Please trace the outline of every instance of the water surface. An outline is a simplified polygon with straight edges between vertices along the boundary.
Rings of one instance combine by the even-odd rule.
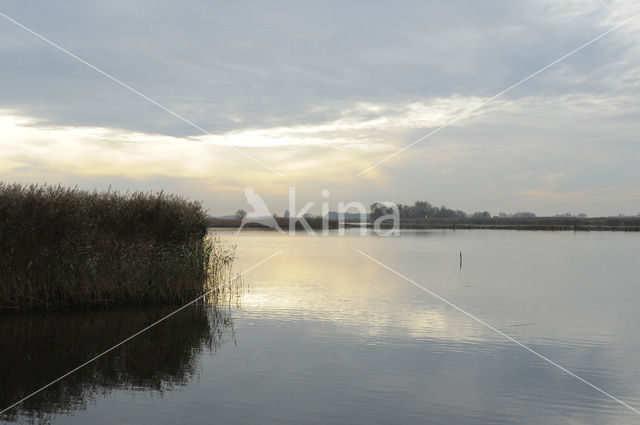
[[[280,249],[284,252],[243,276],[246,290],[240,308],[199,306],[184,311],[30,399],[2,418],[9,423],[30,421],[66,424],[163,423],[277,424],[286,423],[500,424],[505,423],[639,423],[640,416],[544,361],[359,254],[359,249],[636,408],[640,408],[640,336],[639,281],[640,235],[633,233],[584,232],[448,231],[406,231],[396,238],[360,237],[356,230],[345,237],[286,236],[270,232],[220,233],[238,245],[237,271],[244,270]],[[6,406],[169,312],[167,308],[0,318],[1,360],[0,401]]]

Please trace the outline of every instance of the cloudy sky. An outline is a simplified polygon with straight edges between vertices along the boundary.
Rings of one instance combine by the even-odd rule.
[[[418,199],[469,211],[533,211],[539,214],[583,212],[593,215],[640,213],[640,16],[477,110],[464,115],[508,87],[640,12],[634,1],[564,1],[298,2],[127,2],[0,2],[1,12],[180,115],[184,121],[106,77],[0,16],[0,179],[6,181],[59,183],[93,189],[162,190],[201,200],[214,216],[245,208],[244,188],[251,185],[277,213],[287,208],[288,187],[296,186],[299,202],[322,202],[321,189],[329,189],[332,210],[341,201],[373,202],[383,200],[410,203]],[[464,114],[462,119],[365,173],[360,173],[406,145]]]

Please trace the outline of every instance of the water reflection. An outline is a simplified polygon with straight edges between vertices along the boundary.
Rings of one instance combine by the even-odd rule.
[[[154,391],[162,393],[175,387],[185,385],[198,373],[200,356],[205,351],[213,352],[223,343],[234,338],[233,323],[229,309],[199,304],[182,311],[79,370],[0,416],[0,421],[48,423],[53,415],[83,409],[99,396],[107,396],[115,389]],[[0,384],[0,406],[4,407],[10,405],[127,337],[173,311],[175,307],[143,308],[87,312],[63,312],[24,316],[3,317],[0,321],[0,357],[3,375]]]
[[[287,238],[266,234],[249,234],[236,236],[241,258],[259,258],[259,253],[279,248],[285,253],[246,277],[255,283],[237,320],[246,352],[227,364],[231,371],[215,379],[227,389],[240,374],[252,377],[247,403],[236,402],[219,392],[217,410],[226,423],[285,423],[422,423],[637,423],[635,413],[432,297],[425,294],[354,252],[358,248],[438,293],[633,406],[640,406],[640,388],[637,384],[638,329],[627,325],[638,321],[637,263],[638,235],[456,231],[447,233],[412,233],[393,238]],[[253,379],[268,374],[269,381]],[[276,413],[269,406],[280,406]]]
[[[282,236],[271,231],[224,236],[238,243],[237,271],[245,270],[280,248],[283,254],[242,276],[252,289],[243,295],[241,308],[233,310],[233,327],[228,312],[203,309],[179,315],[83,371],[20,407],[19,415],[8,419],[39,420],[38,414],[63,425],[131,423],[170,424],[212,422],[237,425],[297,423],[312,424],[459,424],[638,423],[635,413],[411,285],[355,252],[357,248],[413,279],[634,407],[640,406],[640,368],[638,323],[640,319],[637,264],[640,234],[455,231],[411,233],[392,238]],[[0,387],[5,406],[160,317],[164,312],[133,310],[116,319],[113,313],[50,316],[48,322],[35,318],[0,320],[2,375]],[[232,338],[235,344],[219,345]],[[460,251],[465,262],[460,270]],[[72,415],[54,415],[71,410]]]

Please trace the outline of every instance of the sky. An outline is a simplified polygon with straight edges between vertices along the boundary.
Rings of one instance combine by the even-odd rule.
[[[417,199],[466,211],[513,212],[527,210],[542,215],[585,212],[590,216],[640,213],[640,16],[491,101],[493,96],[640,12],[635,1],[549,1],[265,2],[157,1],[149,2],[0,2],[0,12],[146,96],[139,95],[0,16],[0,181],[57,184],[89,189],[131,191],[163,190],[201,201],[211,215],[223,215],[249,208],[243,190],[249,186],[278,214],[288,208],[289,187],[295,187],[297,203],[316,202],[312,212],[320,212],[320,202],[328,202],[334,211],[340,201],[413,203]],[[369,167],[451,121],[455,122],[375,167]]]

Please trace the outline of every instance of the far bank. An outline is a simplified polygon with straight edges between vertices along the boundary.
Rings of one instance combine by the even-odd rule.
[[[575,231],[640,231],[640,217],[599,217],[589,218],[567,217],[490,217],[482,218],[400,218],[399,229],[485,229],[508,230]],[[242,221],[238,219],[208,219],[208,227],[238,229]],[[305,219],[312,230],[321,230],[323,221],[319,216]],[[270,228],[259,223],[247,223],[244,228],[259,230],[269,230]],[[282,229],[289,229],[289,218],[280,217],[275,219]],[[362,225],[359,221],[345,220],[344,226],[348,228],[358,227]],[[328,220],[328,229],[335,229],[339,227],[339,220]],[[382,223],[382,228],[389,228],[394,224],[390,221]],[[304,230],[299,220],[295,225],[297,230]],[[365,221],[364,225],[370,226],[374,224],[370,221]]]

